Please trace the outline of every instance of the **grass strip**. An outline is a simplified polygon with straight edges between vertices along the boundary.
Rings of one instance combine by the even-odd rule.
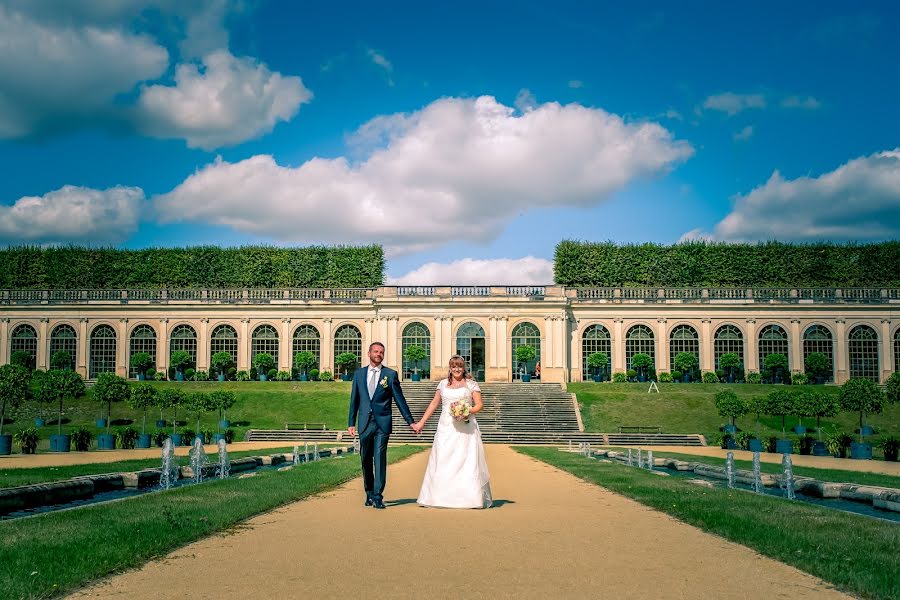
[[[147,458],[110,462],[104,462],[46,467],[0,469],[0,489],[5,488],[64,480],[80,476],[135,471],[148,468],[160,468],[161,458]],[[249,456],[258,456],[293,452],[293,446],[277,448],[266,448],[251,450],[229,451],[229,458],[234,459]],[[182,465],[190,464],[188,456],[175,456],[175,463]],[[217,455],[208,451],[207,456],[211,462],[217,461]],[[319,444],[319,450],[326,449],[336,446],[336,444]]]
[[[814,467],[800,466],[793,464],[793,475],[813,478],[822,481],[894,488],[900,488],[900,477],[879,473],[862,472],[836,469],[825,469]],[[711,465],[724,466],[727,460],[720,457],[678,453],[674,452],[658,452],[653,450],[654,458],[674,458],[688,462],[700,462]],[[783,469],[780,463],[772,463],[760,462],[761,473],[782,474]],[[752,461],[734,459],[736,469],[752,470]],[[627,448],[614,448],[618,450],[627,452]]]
[[[344,459],[323,460],[285,471],[264,471],[251,478],[221,480],[138,496],[122,501],[45,514],[29,518],[0,522],[0,598],[30,599],[55,597],[79,588],[96,579],[134,567],[166,554],[176,548],[230,527],[253,516],[334,487],[359,476],[359,462],[354,454]],[[395,462],[423,450],[424,446],[393,446],[388,449],[388,461]]]
[[[899,600],[900,594],[900,525],[798,502],[740,491],[699,486],[680,479],[665,477],[614,463],[601,462],[551,448],[516,447],[516,451],[569,472],[582,479],[623,495],[699,528],[745,546],[818,577],[844,591],[861,597],[882,600]]]

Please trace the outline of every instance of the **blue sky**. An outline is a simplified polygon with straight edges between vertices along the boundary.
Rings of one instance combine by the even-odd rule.
[[[683,239],[818,241],[897,239],[900,228],[900,129],[896,51],[900,7],[888,2],[713,3],[475,2],[300,3],[226,0],[182,4],[173,0],[0,0],[0,36],[7,45],[0,58],[0,243],[73,243],[130,247],[262,243],[280,245],[380,243],[387,249],[390,283],[548,283],[554,245],[562,239],[673,243]]]

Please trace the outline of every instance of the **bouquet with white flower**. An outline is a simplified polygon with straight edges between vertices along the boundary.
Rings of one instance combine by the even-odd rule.
[[[470,410],[471,407],[466,399],[462,399],[451,402],[449,408],[451,416],[456,420],[461,420],[468,424],[469,420]]]

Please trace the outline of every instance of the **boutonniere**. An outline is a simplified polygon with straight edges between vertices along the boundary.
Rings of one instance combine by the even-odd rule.
[[[388,381],[387,376],[384,376],[381,381],[380,384],[383,389],[387,389],[388,387]]]

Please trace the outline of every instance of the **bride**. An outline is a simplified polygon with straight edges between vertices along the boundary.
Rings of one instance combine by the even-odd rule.
[[[433,399],[420,421],[411,426],[420,433],[430,416],[441,406],[441,412],[427,468],[417,502],[420,506],[450,508],[489,508],[492,504],[489,476],[480,430],[474,415],[482,410],[483,404],[479,386],[466,372],[464,359],[457,354],[450,358],[448,377],[440,382]],[[469,416],[455,418],[451,412],[451,405],[459,400],[465,402],[469,408]]]

